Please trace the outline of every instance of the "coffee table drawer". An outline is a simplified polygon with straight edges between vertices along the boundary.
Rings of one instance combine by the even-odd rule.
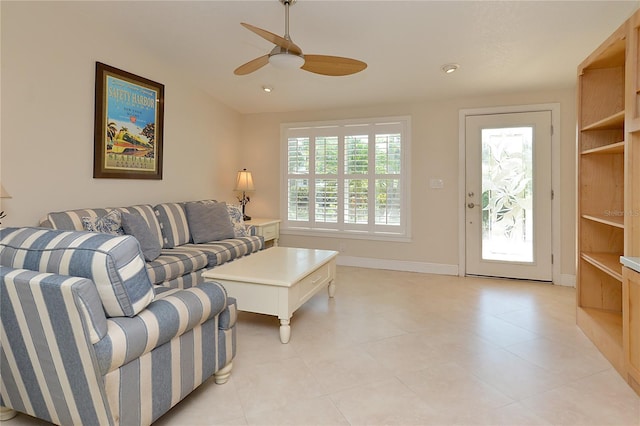
[[[328,263],[323,265],[301,280],[297,285],[299,289],[299,300],[300,304],[306,301],[316,293],[318,288],[326,285],[333,279],[334,273],[332,266],[332,263]]]

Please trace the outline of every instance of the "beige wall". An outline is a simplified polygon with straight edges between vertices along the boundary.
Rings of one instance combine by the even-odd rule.
[[[345,247],[342,257],[386,260],[410,263],[409,268],[436,270],[438,266],[455,266],[458,262],[458,116],[459,109],[561,102],[561,190],[562,274],[574,276],[575,106],[573,90],[510,94],[478,99],[462,99],[375,106],[338,110],[246,115],[240,115],[190,85],[178,68],[109,30],[109,25],[88,11],[87,3],[57,3],[1,2],[2,26],[0,180],[14,198],[3,202],[1,207],[8,215],[2,225],[34,225],[45,212],[74,208],[210,198],[232,201],[235,171],[243,166],[253,171],[257,188],[247,208],[251,216],[279,217],[279,141],[280,123],[410,114],[412,118],[412,243],[372,242],[357,240],[283,236],[282,244],[333,249]],[[165,117],[164,178],[160,181],[92,179],[95,61],[100,61],[165,84]],[[445,180],[444,190],[429,189],[428,182],[433,176]]]
[[[233,186],[238,163],[239,114],[216,101],[196,88],[190,87],[179,70],[142,49],[136,49],[135,42],[118,36],[93,13],[90,18],[81,4],[59,3],[2,2],[2,55],[1,74],[2,94],[0,182],[14,198],[1,203],[8,216],[2,225],[35,225],[40,217],[48,211],[87,207],[113,206],[206,198],[234,200]],[[94,85],[96,60],[165,84],[164,179],[155,181],[108,179],[93,179]]]
[[[280,123],[368,117],[408,115],[412,116],[412,191],[412,241],[408,243],[380,242],[350,239],[284,235],[281,240],[283,245],[323,248],[337,250],[343,247],[342,255],[347,257],[390,260],[405,266],[409,262],[414,270],[452,270],[446,267],[458,265],[458,150],[458,122],[460,109],[546,103],[561,103],[561,109],[561,230],[561,272],[569,281],[575,273],[575,155],[575,90],[559,90],[549,92],[521,93],[474,99],[462,99],[411,103],[339,110],[247,115],[242,116],[242,138],[245,155],[244,166],[253,171],[257,189],[248,208],[253,216],[279,217],[280,213],[279,202],[280,186]],[[444,179],[444,189],[430,189],[428,183],[430,178]]]

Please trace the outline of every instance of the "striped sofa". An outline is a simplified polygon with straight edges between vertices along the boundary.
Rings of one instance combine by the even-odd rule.
[[[141,215],[146,222],[153,236],[159,243],[162,248],[160,256],[154,260],[146,263],[147,271],[153,284],[171,288],[189,288],[203,282],[202,273],[210,268],[263,249],[264,245],[263,237],[254,235],[253,227],[249,227],[249,231],[239,230],[234,238],[200,244],[193,244],[184,202],[177,203],[164,203],[153,206],[148,204],[125,207],[80,209],[49,213],[40,222],[41,227],[65,230],[84,230],[82,217],[95,218],[105,216],[113,210],[117,210],[123,213],[133,213]],[[238,207],[228,206],[230,217],[240,218],[236,223],[238,228],[242,216]],[[198,201],[208,203],[215,203],[215,200]]]
[[[60,425],[149,425],[211,376],[219,383],[227,382],[236,350],[236,303],[217,282],[207,282],[185,289],[154,286],[151,282],[139,243],[133,236],[117,236],[101,233],[55,230],[43,228],[8,228],[0,230],[0,366],[1,372],[0,417],[10,418],[13,409]]]

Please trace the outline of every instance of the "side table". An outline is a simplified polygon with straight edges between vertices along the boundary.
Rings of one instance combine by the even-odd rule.
[[[246,224],[251,225],[255,227],[257,235],[262,236],[265,242],[265,247],[278,246],[279,235],[280,219],[262,218],[253,218],[249,221],[245,221]]]

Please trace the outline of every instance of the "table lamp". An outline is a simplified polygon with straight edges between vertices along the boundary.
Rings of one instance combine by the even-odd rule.
[[[251,217],[245,214],[245,208],[246,204],[250,201],[250,197],[246,196],[246,192],[255,190],[254,186],[251,172],[245,168],[237,173],[236,185],[235,190],[238,191],[242,191],[242,197],[238,196],[238,200],[240,201],[242,208],[243,220],[247,221],[251,220]]]

